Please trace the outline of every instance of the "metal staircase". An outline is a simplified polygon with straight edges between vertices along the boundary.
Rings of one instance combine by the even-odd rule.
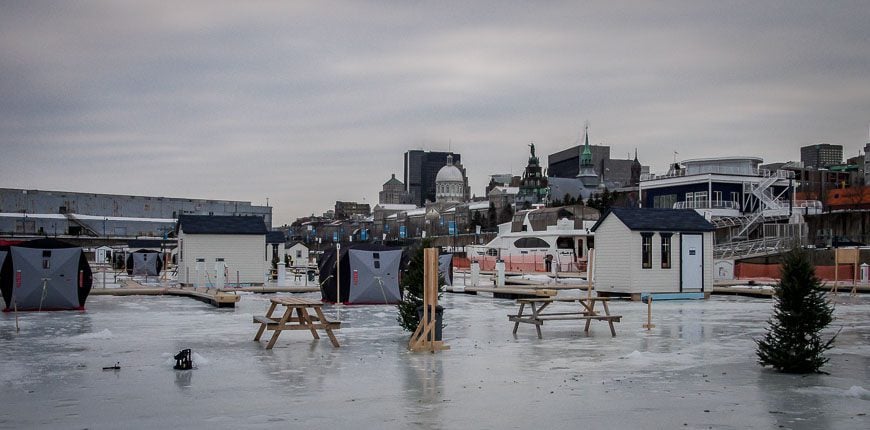
[[[71,213],[64,213],[65,217],[72,223],[81,228],[84,233],[88,236],[95,237],[100,237],[100,234],[91,227]]]
[[[753,196],[758,199],[759,205],[756,211],[747,216],[738,218],[744,218],[741,223],[742,227],[734,237],[739,238],[747,238],[754,228],[764,221],[771,221],[775,218],[780,218],[787,217],[787,215],[773,213],[766,217],[764,211],[782,211],[783,205],[779,198],[787,192],[787,188],[778,195],[774,196],[772,185],[782,178],[778,176],[772,175],[757,183],[747,182],[743,183],[744,193],[747,197],[744,201],[744,207],[749,207],[749,196]]]

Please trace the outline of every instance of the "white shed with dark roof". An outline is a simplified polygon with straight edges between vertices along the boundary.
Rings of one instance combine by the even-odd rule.
[[[636,298],[645,293],[659,294],[688,293],[708,295],[712,290],[713,268],[713,238],[714,226],[694,210],[613,208],[598,221],[592,229],[595,233],[594,286],[598,294],[629,294]]]
[[[265,275],[268,270],[263,258],[267,231],[263,218],[258,216],[225,216],[183,215],[178,218],[176,229],[178,240],[178,278],[180,283],[187,285],[216,286],[223,275],[219,267],[225,267],[225,285],[260,285],[264,283]]]

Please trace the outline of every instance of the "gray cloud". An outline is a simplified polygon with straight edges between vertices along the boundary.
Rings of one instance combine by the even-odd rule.
[[[401,173],[403,151],[416,148],[461,151],[474,193],[481,194],[489,174],[523,169],[531,140],[543,155],[577,144],[585,120],[591,121],[591,141],[611,145],[615,157],[638,150],[642,162],[662,171],[678,150],[680,158],[751,154],[772,162],[799,158],[798,147],[815,142],[841,143],[851,156],[868,140],[870,47],[866,24],[870,14],[864,3],[766,2],[509,3],[492,2],[420,4],[317,2],[210,2],[175,4],[141,2],[70,3],[24,2],[0,5],[0,167],[2,186],[250,200],[262,204],[269,196],[279,223],[329,208],[337,199],[373,202],[390,173]]]

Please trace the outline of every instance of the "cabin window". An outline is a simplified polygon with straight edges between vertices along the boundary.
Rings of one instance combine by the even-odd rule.
[[[47,270],[51,268],[50,267],[51,251],[45,250],[43,251],[42,252],[42,268]]]
[[[671,241],[672,233],[660,233],[661,237],[661,268],[667,269],[671,268]]]
[[[183,239],[179,239],[178,244],[178,258],[179,262],[183,262],[184,261],[183,256],[184,256],[183,249],[184,251],[183,243]]]
[[[652,241],[653,233],[641,233],[642,239],[642,269],[650,269],[652,266]]]
[[[544,240],[539,238],[533,237],[528,237],[517,239],[514,243],[515,248],[548,248],[551,246]]]

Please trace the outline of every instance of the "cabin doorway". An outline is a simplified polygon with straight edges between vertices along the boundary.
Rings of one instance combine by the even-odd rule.
[[[681,234],[681,291],[686,292],[698,292],[703,291],[703,236],[700,234]]]

